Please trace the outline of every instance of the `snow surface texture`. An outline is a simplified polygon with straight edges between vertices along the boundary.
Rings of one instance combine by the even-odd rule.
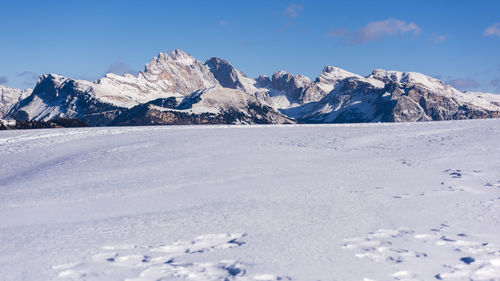
[[[367,280],[500,280],[500,125],[500,119],[410,123],[338,125],[130,127],[63,129],[0,132],[0,275],[2,280]]]

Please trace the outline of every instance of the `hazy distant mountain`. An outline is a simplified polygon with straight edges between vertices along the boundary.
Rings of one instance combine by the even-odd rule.
[[[302,75],[294,75],[285,71],[276,72],[270,77],[261,75],[256,79],[249,78],[225,60],[214,57],[204,63],[180,50],[175,50],[169,54],[161,53],[150,61],[137,76],[109,74],[95,82],[67,78],[54,74],[48,74],[41,76],[31,94],[17,90],[19,100],[0,103],[0,111],[12,119],[43,121],[61,118],[79,119],[93,126],[112,125],[189,124],[248,124],[261,123],[268,124],[301,122],[308,123],[388,122],[489,118],[500,116],[500,96],[486,93],[461,92],[438,80],[419,73],[376,70],[365,77],[328,65],[314,81]]]

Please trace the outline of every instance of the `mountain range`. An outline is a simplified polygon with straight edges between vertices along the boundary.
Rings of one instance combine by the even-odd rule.
[[[198,124],[255,124],[396,122],[490,118],[500,117],[500,95],[477,92],[462,92],[439,80],[419,73],[377,70],[364,77],[333,66],[325,66],[321,74],[314,81],[303,75],[296,75],[283,71],[276,72],[270,77],[262,75],[255,79],[250,78],[224,59],[213,57],[203,62],[180,50],[174,50],[170,54],[162,53],[155,57],[136,75],[127,74],[123,76],[111,73],[94,82],[69,78],[54,74],[41,75],[34,89],[20,90],[0,86],[0,118],[24,121],[49,121],[59,119],[77,119],[92,126],[125,125]]]

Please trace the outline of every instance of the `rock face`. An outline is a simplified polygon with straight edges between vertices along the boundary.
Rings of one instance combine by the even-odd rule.
[[[154,124],[187,124],[191,122],[198,124],[207,122],[211,124],[228,123],[271,123],[294,122],[277,110],[253,96],[259,91],[252,85],[255,81],[245,76],[225,60],[214,58],[204,64],[183,51],[175,50],[169,55],[161,53],[147,64],[144,71],[139,72],[137,76],[127,74],[123,76],[109,74],[95,82],[71,79],[59,75],[49,74],[41,76],[32,94],[16,106],[9,115],[10,118],[27,121],[46,121],[58,118],[77,118],[93,126],[131,123],[123,116],[130,116],[136,124],[151,124],[150,120],[139,121],[137,116],[145,107],[155,106],[151,101],[174,98],[182,106],[199,93],[208,99],[200,99],[201,104],[195,103],[195,110],[168,107],[160,112],[170,111],[170,118],[153,118],[152,114],[159,108],[151,107],[144,116],[150,116]],[[268,110],[266,114],[257,109]],[[229,113],[235,116],[229,118]]]
[[[198,124],[289,124],[295,123],[295,121],[286,117],[271,107],[263,103],[254,97],[239,90],[219,87],[198,91],[182,99],[177,99],[173,97],[166,99],[159,99],[143,104],[134,107],[124,112],[113,121],[112,125],[157,125],[164,124],[175,125]]]
[[[145,70],[139,73],[139,78],[143,77],[145,81],[152,82],[155,84],[162,85],[161,89],[165,92],[170,93],[177,93],[183,96],[188,95],[200,89],[204,89],[220,85],[215,78],[209,68],[200,61],[188,54],[180,50],[174,50],[168,55],[162,52],[148,64],[146,65]]]
[[[31,94],[32,90],[30,89],[23,90],[10,88],[5,86],[0,85],[0,119],[6,117],[6,116],[12,108],[16,106],[19,102]]]
[[[8,117],[18,120],[25,121],[47,121],[62,118],[69,118],[78,119],[93,126],[97,126],[107,124],[125,109],[125,108],[101,101],[92,93],[92,89],[89,82],[70,79],[57,75],[49,74],[40,77],[39,81],[32,94],[20,102],[11,112]]]
[[[41,76],[33,92],[10,89],[8,95],[3,94],[0,105],[0,112],[5,117],[27,121],[47,121],[64,118],[77,119],[93,126],[116,125],[189,124],[256,124],[295,123],[402,122],[500,117],[500,96],[485,93],[461,92],[438,80],[419,73],[376,70],[364,77],[333,66],[325,66],[322,72],[314,81],[302,75],[296,75],[283,71],[276,72],[270,78],[262,75],[255,79],[249,78],[226,60],[214,57],[204,63],[180,50],[175,50],[169,54],[161,53],[150,61],[137,76],[109,74],[95,82],[67,78],[59,75],[49,74]]]
[[[356,122],[405,122],[483,118],[495,118],[500,116],[500,96],[482,93],[463,93],[438,80],[419,73],[376,70],[366,78],[358,76],[352,76],[338,82],[329,94],[315,104],[312,110],[297,118],[303,122],[337,123]]]
[[[322,72],[315,82],[324,92],[328,93],[333,90],[334,87],[340,82],[350,77],[361,78],[361,76],[336,67],[330,66],[325,66]]]
[[[275,90],[284,92],[288,98],[290,100],[294,103],[302,104],[318,100],[323,97],[327,93],[323,90],[315,83],[308,78],[302,75],[294,75],[284,71],[273,73],[271,83],[271,88]]]
[[[204,63],[207,65],[214,76],[218,81],[222,87],[229,88],[233,89],[244,88],[242,81],[242,74],[237,70],[227,61],[216,57],[212,57]]]

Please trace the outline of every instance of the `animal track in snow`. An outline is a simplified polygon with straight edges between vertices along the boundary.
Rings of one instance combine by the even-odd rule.
[[[197,237],[190,241],[177,241],[167,245],[151,246],[123,245],[107,245],[102,247],[103,252],[95,254],[83,262],[59,265],[53,267],[58,273],[59,279],[69,279],[73,280],[90,279],[94,277],[103,277],[99,279],[108,279],[115,274],[122,276],[126,269],[132,269],[134,276],[128,277],[124,280],[133,281],[162,280],[220,280],[224,281],[229,280],[245,281],[256,280],[266,281],[277,280],[292,280],[288,277],[282,277],[270,274],[252,275],[248,274],[248,265],[239,261],[230,260],[199,262],[186,262],[185,259],[192,255],[211,251],[228,249],[241,246],[246,243],[242,240],[247,234],[208,234]],[[120,272],[121,267],[124,271]]]
[[[392,263],[404,268],[407,262],[413,264],[421,262],[441,263],[443,270],[435,273],[434,278],[438,280],[500,280],[500,249],[486,241],[480,241],[477,237],[463,233],[450,233],[448,224],[443,224],[438,228],[433,228],[427,233],[417,233],[409,228],[381,229],[362,237],[349,238],[344,240],[343,248],[357,251],[354,256],[378,262]],[[396,280],[423,280],[417,274],[406,270],[401,270],[391,275]],[[453,254],[448,256],[459,256],[459,258],[444,261],[440,253],[434,256],[430,254],[443,251]]]

